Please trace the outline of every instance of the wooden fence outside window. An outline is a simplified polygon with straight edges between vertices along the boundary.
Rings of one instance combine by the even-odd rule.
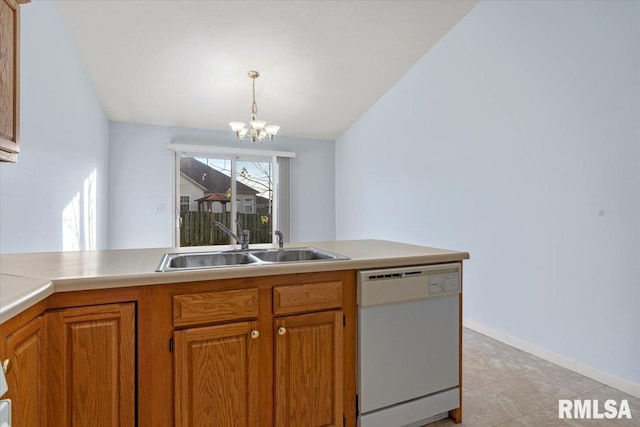
[[[213,221],[221,222],[231,229],[235,234],[239,235],[237,227],[235,223],[231,221],[231,213],[219,213],[191,211],[181,213],[180,240],[180,246],[190,246],[223,245],[237,243],[219,228],[213,225]],[[250,243],[270,243],[273,241],[272,218],[272,214],[248,214],[238,213],[238,218],[246,230],[250,230]]]

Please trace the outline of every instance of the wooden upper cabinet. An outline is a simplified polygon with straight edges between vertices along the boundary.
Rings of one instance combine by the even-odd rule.
[[[261,338],[257,332],[258,323],[254,321],[234,323],[216,326],[193,328],[175,332],[175,427],[223,426],[250,427],[261,425],[259,418],[259,349],[258,342]]]
[[[90,306],[64,309],[47,313],[48,360],[47,407],[50,423],[55,426],[132,427],[136,424],[135,413],[135,303],[123,303]]]
[[[29,0],[0,0],[0,161],[16,162],[19,149],[19,51],[20,17],[19,3],[27,3]]]
[[[39,427],[46,426],[46,376],[45,323],[42,315],[34,319],[8,337],[6,341],[7,349],[7,357],[11,363],[11,367],[6,376],[9,390],[6,398],[12,400],[13,425],[23,427]]]
[[[275,427],[296,427],[343,426],[343,311],[330,311],[318,313],[284,317],[274,320],[275,360]]]

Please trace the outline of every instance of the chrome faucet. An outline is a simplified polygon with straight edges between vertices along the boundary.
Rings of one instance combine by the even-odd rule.
[[[235,224],[236,223],[241,234],[241,237],[239,237],[234,233],[230,229],[220,222],[216,221],[212,221],[212,225],[215,225],[227,234],[234,239],[241,245],[241,249],[245,250],[249,249],[250,233],[249,229],[245,229],[242,225],[239,220],[235,220]]]
[[[277,230],[274,232],[277,237],[278,235],[278,248],[279,250],[283,250],[283,245],[284,243],[283,238],[283,234],[281,231]]]

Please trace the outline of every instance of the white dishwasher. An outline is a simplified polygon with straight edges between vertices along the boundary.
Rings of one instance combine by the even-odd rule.
[[[460,329],[459,296],[461,289],[461,271],[459,263],[362,271],[358,272],[357,294],[358,310],[358,427],[417,427],[447,416],[448,411],[460,407],[459,380],[459,349]]]

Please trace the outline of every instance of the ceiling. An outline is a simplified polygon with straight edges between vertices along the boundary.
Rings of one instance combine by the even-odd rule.
[[[279,135],[306,138],[334,140],[365,112],[433,46],[474,7],[477,1],[183,1],[56,0],[57,7],[69,31],[109,120],[229,131],[228,121],[248,121],[251,101],[251,80],[247,75],[248,70],[259,70],[260,76],[256,82],[257,118],[281,126]]]

